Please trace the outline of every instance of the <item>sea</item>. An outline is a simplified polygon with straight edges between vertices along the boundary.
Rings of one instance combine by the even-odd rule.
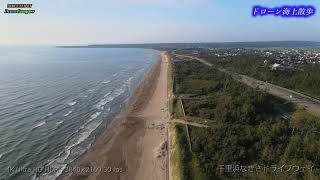
[[[158,51],[145,49],[107,48],[67,48],[45,47],[0,47],[0,179],[11,180],[45,179],[52,180],[67,176],[65,168],[76,162],[90,147],[101,133],[106,130],[108,126],[126,104],[130,95],[144,78],[159,55]]]

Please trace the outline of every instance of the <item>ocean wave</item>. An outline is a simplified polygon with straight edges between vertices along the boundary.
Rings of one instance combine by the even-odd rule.
[[[71,111],[73,110],[69,111],[63,116],[65,117],[69,116],[73,111]]]
[[[71,142],[71,144],[67,146],[68,148],[66,149],[70,149],[75,146],[79,144],[89,137],[89,136],[102,122],[102,120],[101,120],[98,122],[94,122],[95,119],[100,116],[101,112],[95,112],[95,113],[91,115],[88,121],[82,126],[81,127],[78,131],[79,135],[72,139],[69,143]]]
[[[68,103],[69,106],[73,106],[78,103],[77,102],[77,101],[75,101]]]
[[[53,113],[49,113],[45,116],[48,117],[49,117],[53,115]]]
[[[56,104],[52,104],[47,111],[50,111],[55,109],[59,107],[60,106],[62,105],[58,103]],[[58,112],[56,111],[57,112],[52,112],[54,113]]]
[[[104,95],[104,98],[99,101],[95,106],[94,104],[94,108],[95,108],[99,110],[103,110],[105,105],[112,101],[119,96],[125,92],[125,88],[123,87],[118,89],[117,89],[111,93],[111,92],[108,93]]]
[[[90,93],[92,93],[96,90],[94,89],[89,89],[88,92]]]
[[[0,158],[7,156],[5,155],[10,155],[10,153],[12,153],[15,149],[16,148],[11,148],[11,149],[0,154]],[[15,147],[16,147],[16,146],[15,145]]]
[[[82,95],[80,95],[80,98],[87,98],[89,96],[85,94]]]
[[[99,110],[103,110],[105,105],[112,101],[117,97],[123,93],[124,91],[115,90],[114,92],[109,92],[103,96],[105,97],[99,101],[95,106],[94,104],[94,108],[98,109]],[[114,96],[111,96],[112,95]]]
[[[76,139],[75,143],[71,144],[70,147],[73,147],[78,145],[88,138],[95,129],[99,127],[102,122],[102,120],[98,121],[100,122],[92,122],[92,121],[86,124],[85,128],[83,130],[80,134]]]
[[[41,122],[35,126],[32,128],[34,129],[42,126],[47,123],[44,121]]]
[[[124,87],[122,88],[116,89],[114,92],[114,94],[116,97],[119,96],[124,93],[126,89]]]
[[[134,77],[130,77],[126,82],[127,84],[131,84]]]
[[[92,116],[91,114],[89,121],[88,119],[88,123],[97,118],[101,113],[102,112],[98,112],[94,113]]]
[[[111,80],[106,80],[108,81],[103,81],[102,84],[107,84],[111,82]]]
[[[28,102],[18,102],[17,105],[23,105],[27,103]]]
[[[117,73],[115,73],[111,76],[115,77],[119,74]]]
[[[68,145],[64,148],[64,150],[59,153],[54,159],[49,160],[49,163],[44,166],[47,167],[54,167],[54,169],[58,169],[56,171],[48,173],[41,174],[40,177],[38,177],[34,178],[38,180],[55,179],[62,174],[67,165],[67,164],[66,160],[70,157],[72,149],[86,140],[91,134],[91,133],[99,127],[103,121],[101,120],[97,122],[93,121],[95,119],[101,114],[101,112],[97,112],[92,115],[83,128],[78,130],[78,135],[77,135],[69,141]]]
[[[104,95],[104,97],[108,97],[112,92],[108,92],[108,93]]]
[[[80,129],[84,129],[85,126],[92,121],[98,117],[101,113],[102,112],[95,112],[95,113],[91,115],[89,119],[85,124],[80,127]]]
[[[102,99],[93,107],[99,110],[103,110],[105,105],[110,102],[114,100],[116,97],[109,97]]]
[[[26,93],[21,95],[17,97],[12,98],[10,101],[14,101],[18,100],[22,98],[33,94],[33,92],[28,92],[30,93]],[[15,92],[15,94],[18,94],[18,92]]]
[[[63,123],[63,121],[59,121],[55,124],[59,125]]]
[[[58,156],[62,156],[61,157],[51,160],[50,161],[45,167],[49,167],[56,170],[57,171],[52,171],[41,174],[38,175],[39,177],[35,177],[37,176],[37,174],[34,175],[33,179],[36,180],[46,180],[51,179],[49,180],[54,180],[59,176],[60,176],[65,168],[66,168],[67,164],[65,163],[64,162],[70,154],[70,150],[65,149],[67,150],[60,152]]]

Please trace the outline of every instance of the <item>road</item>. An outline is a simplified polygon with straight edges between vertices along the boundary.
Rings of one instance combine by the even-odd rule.
[[[304,108],[313,113],[319,116],[320,116],[320,101],[316,99],[309,96],[307,96],[298,92],[285,88],[272,84],[258,80],[248,76],[239,74],[234,72],[231,72],[221,68],[217,68],[219,70],[226,73],[230,75],[235,79],[245,84],[254,88],[258,88],[267,92],[271,94],[282,98],[299,106]],[[213,66],[212,64],[205,60],[197,57],[195,57],[188,55],[178,55],[174,53],[172,53],[176,56],[180,58],[184,58],[193,59],[198,61],[208,66]]]

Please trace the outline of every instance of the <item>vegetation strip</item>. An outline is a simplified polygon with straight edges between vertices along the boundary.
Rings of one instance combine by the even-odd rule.
[[[183,168],[191,172],[182,172],[191,179],[268,179],[272,178],[287,179],[316,179],[320,174],[319,170],[320,160],[314,157],[319,157],[320,141],[319,135],[320,129],[320,119],[310,113],[298,108],[282,99],[257,90],[234,80],[231,76],[219,71],[212,67],[206,66],[199,62],[190,60],[185,61],[181,58],[173,59],[174,93],[180,97],[189,97],[184,100],[183,104],[186,116],[202,119],[209,121],[210,128],[201,128],[189,126],[189,130],[191,142],[191,157],[187,156],[192,163],[185,163]],[[248,172],[237,171],[230,173],[223,171],[228,165],[245,168],[263,166],[273,166],[280,167],[286,165],[293,165],[306,168],[306,171],[292,172],[273,172],[269,171],[261,172]],[[179,132],[184,134],[186,130],[180,128]]]

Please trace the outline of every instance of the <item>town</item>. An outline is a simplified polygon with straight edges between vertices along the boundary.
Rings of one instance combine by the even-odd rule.
[[[199,57],[214,57],[221,60],[228,60],[232,57],[253,55],[264,59],[265,63],[272,64],[273,67],[281,67],[279,66],[290,68],[298,67],[299,65],[310,64],[320,64],[320,49],[293,49],[283,48],[279,49],[275,48],[271,49],[245,48],[194,48],[190,49],[176,50],[181,53]]]

